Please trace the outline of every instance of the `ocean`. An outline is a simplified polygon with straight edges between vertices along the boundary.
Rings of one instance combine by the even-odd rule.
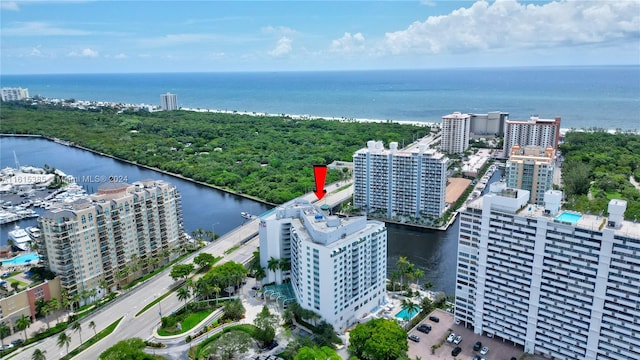
[[[361,71],[189,73],[135,74],[10,75],[0,75],[1,87],[27,87],[31,95],[39,95],[50,98],[92,100],[137,104],[141,103],[159,105],[161,93],[176,93],[180,107],[300,115],[429,122],[440,122],[442,116],[455,111],[471,113],[485,113],[491,111],[510,112],[510,119],[528,119],[532,114],[544,118],[562,117],[562,128],[599,128],[633,130],[640,129],[640,66],[595,66],[589,67],[550,67]]]

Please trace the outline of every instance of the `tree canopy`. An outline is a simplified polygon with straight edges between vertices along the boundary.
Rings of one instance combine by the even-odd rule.
[[[368,360],[389,360],[405,358],[408,350],[407,333],[395,321],[386,319],[374,319],[363,324],[358,324],[350,333],[350,342],[349,349],[353,355],[359,359]]]
[[[619,133],[613,134],[602,131],[592,132],[571,132],[567,133],[564,144],[560,145],[561,154],[566,158],[562,165],[562,176],[565,194],[567,198],[566,207],[582,212],[596,214],[606,214],[608,203],[611,199],[622,199],[627,201],[626,219],[631,220],[640,218],[640,190],[632,182],[640,182],[640,135]]]
[[[314,187],[312,164],[328,164],[334,161],[352,161],[353,152],[365,146],[368,140],[408,142],[417,136],[425,136],[430,128],[393,123],[364,123],[321,120],[297,120],[282,116],[257,116],[179,111],[149,113],[144,111],[114,114],[112,109],[103,108],[92,111],[41,105],[34,106],[17,103],[4,103],[0,117],[3,133],[38,134],[74,142],[78,145],[120,158],[174,173],[196,180],[279,204],[311,191]],[[327,182],[334,182],[348,175],[335,169],[328,173]]]
[[[164,359],[163,357],[145,353],[143,350],[145,346],[145,342],[139,338],[130,338],[119,342],[109,348],[100,354],[99,359],[102,360],[119,360],[123,359],[134,360],[155,360]]]

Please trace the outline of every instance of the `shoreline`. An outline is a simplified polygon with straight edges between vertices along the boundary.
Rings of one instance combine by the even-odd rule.
[[[231,190],[188,178],[180,174],[173,173],[146,165],[124,159],[97,151],[77,144],[69,144],[61,143],[59,139],[51,138],[47,136],[35,134],[10,134],[0,133],[0,138],[5,137],[27,137],[44,139],[62,145],[76,148],[119,161],[125,163],[161,173],[165,175],[173,177],[224,192],[233,195],[261,203],[270,206],[275,207],[279,205],[257,198],[244,194],[235,192]]]

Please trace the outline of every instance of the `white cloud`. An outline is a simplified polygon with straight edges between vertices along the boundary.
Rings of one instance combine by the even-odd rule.
[[[355,52],[364,51],[365,47],[365,39],[363,35],[359,32],[353,35],[349,32],[345,32],[341,38],[333,40],[330,47],[330,51],[334,52],[351,53]]]
[[[123,53],[120,53],[114,56],[115,59],[125,59],[129,57],[127,55]]]
[[[83,57],[94,58],[99,56],[98,52],[90,48],[85,48],[79,52],[73,51],[68,54],[68,56],[73,57]]]
[[[291,45],[293,41],[285,36],[282,36],[278,41],[275,48],[269,52],[270,55],[275,57],[279,57],[288,54],[292,49]]]
[[[478,1],[469,7],[456,10],[447,15],[432,16],[421,22],[415,22],[406,29],[385,34],[383,51],[395,54],[412,53],[457,53],[470,50],[484,50],[506,48],[547,48],[604,43],[625,40],[637,41],[640,36],[640,1],[567,1],[525,5],[513,0],[499,0],[494,2]]]
[[[60,27],[44,22],[21,22],[13,24],[2,30],[4,36],[80,36],[91,35],[92,32],[84,30],[66,28]]]
[[[0,4],[0,9],[3,10],[18,11],[20,10],[17,2],[13,1],[1,1]]]
[[[44,57],[44,56],[40,50],[41,49],[36,48],[32,48],[30,54],[30,56],[35,57]]]
[[[282,26],[268,26],[261,29],[263,33],[271,34],[286,35],[290,36],[293,35],[297,34],[297,31],[288,27]]]

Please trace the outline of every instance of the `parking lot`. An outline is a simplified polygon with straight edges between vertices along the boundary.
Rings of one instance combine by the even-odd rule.
[[[453,314],[440,309],[436,309],[426,318],[421,323],[430,325],[432,329],[428,335],[418,331],[414,328],[408,331],[408,334],[414,334],[421,338],[419,342],[409,341],[409,358],[415,358],[417,355],[423,359],[458,359],[471,360],[476,355],[481,353],[473,351],[473,346],[477,340],[489,348],[489,352],[483,357],[489,360],[508,360],[512,357],[518,358],[523,354],[523,350],[521,346],[514,347],[511,343],[474,334],[472,330],[468,329],[461,325],[454,325]],[[462,336],[462,340],[459,345],[449,343],[445,341],[451,330],[456,334]],[[463,351],[455,357],[450,354],[456,346],[460,346]],[[428,318],[433,315],[439,318],[439,322],[433,322]],[[440,343],[444,342],[439,348],[432,352],[432,346]]]

